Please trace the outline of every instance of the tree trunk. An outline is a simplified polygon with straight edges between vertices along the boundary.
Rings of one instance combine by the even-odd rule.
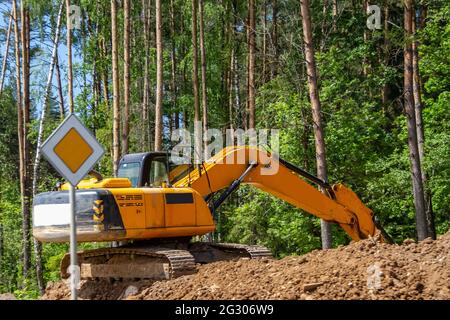
[[[325,40],[326,26],[327,18],[328,4],[328,0],[324,0],[323,2],[322,9],[322,16],[323,18],[321,26],[321,34],[320,51],[323,51],[325,46]]]
[[[118,166],[120,158],[120,88],[119,81],[118,58],[118,52],[117,21],[117,7],[116,0],[111,0],[111,25],[112,59],[113,97],[113,168],[114,176],[118,176],[117,175]]]
[[[171,48],[171,81],[172,101],[172,105],[174,112],[174,121],[175,123],[174,128],[177,129],[180,127],[179,120],[179,110],[177,110],[177,98],[178,94],[176,82],[177,66],[176,52],[175,29],[175,15],[174,0],[170,0],[170,22]]]
[[[333,25],[332,23],[333,32],[336,32],[337,28],[337,23],[338,7],[337,0],[333,0],[332,3],[332,9]]]
[[[233,101],[233,87],[234,71],[235,73],[234,66],[234,48],[235,47],[231,48],[230,61],[230,67],[228,82],[228,91],[229,97],[228,101],[229,107],[229,128],[233,130],[234,124],[233,126],[234,122]]]
[[[278,46],[278,2],[277,0],[273,0],[272,5],[272,16],[273,14],[272,23],[272,38],[273,56],[273,60],[271,66],[271,78],[272,78],[276,77],[278,70],[278,57],[279,53]]]
[[[17,12],[16,0],[13,0],[12,7],[14,20],[15,48],[16,72],[16,85],[17,97],[16,101],[17,107],[17,125],[18,131],[19,153],[19,176],[20,182],[21,204],[22,218],[24,219],[27,214],[27,199],[26,201],[27,193],[26,191],[27,187],[27,175],[25,151],[25,132],[24,117],[22,101],[22,92],[21,69],[21,53],[20,49],[21,41],[21,31],[19,28],[19,18]],[[29,248],[25,243],[29,243],[26,237],[26,224],[22,223],[23,242],[24,240],[22,256],[24,268],[29,266]],[[23,274],[26,276],[29,270],[24,270]]]
[[[234,97],[235,112],[238,116],[239,119],[239,115],[241,108],[241,104],[240,85],[239,68],[239,64],[237,54],[237,47],[234,53],[233,66],[234,64],[233,71],[234,71],[233,76]],[[239,123],[237,123],[237,128],[239,128]],[[240,117],[243,118],[245,117]]]
[[[262,22],[263,28],[262,49],[262,84],[266,83],[266,72],[267,65],[266,67],[267,51],[267,2],[268,1],[264,0],[263,7],[263,13]]]
[[[419,59],[418,55],[417,40],[412,41],[412,57],[413,79],[413,90],[414,104],[414,108],[416,119],[417,137],[419,156],[420,162],[423,167],[424,145],[424,131],[422,117],[422,103],[420,85],[420,78],[418,60]],[[416,29],[415,17],[412,17],[412,34],[415,35]],[[426,180],[424,171],[422,171],[422,180]]]
[[[413,88],[413,58],[411,41],[410,40],[412,33],[413,3],[411,0],[405,0],[404,17],[405,40],[406,39],[404,54],[404,97],[405,111],[408,133],[409,154],[411,166],[411,175],[413,188],[414,202],[416,214],[416,224],[418,240],[420,241],[428,237],[427,222],[425,212],[425,204],[421,168],[418,145],[417,134],[416,119],[414,107]]]
[[[60,71],[59,58],[57,52],[56,57],[55,65],[56,71],[56,76],[58,88],[59,106],[60,118],[62,121],[65,117],[64,100],[62,85]]]
[[[424,131],[422,113],[423,106],[421,96],[421,80],[419,66],[418,41],[416,40],[412,41],[413,76],[413,93],[415,106],[414,107],[416,119],[416,126],[418,146],[419,157],[421,168],[422,181],[424,190],[425,212],[427,222],[428,234],[430,236],[434,239],[436,239],[436,234],[434,220],[434,215],[432,207],[432,196],[430,190],[427,189],[428,177],[424,165]],[[412,32],[415,37],[416,34],[416,20],[413,15],[412,22]]]
[[[256,32],[255,27],[255,4],[254,0],[248,0],[249,20],[249,49],[248,53],[249,57],[248,74],[248,79],[249,83],[248,90],[248,103],[249,121],[248,128],[253,129],[255,128],[255,36]]]
[[[384,27],[383,29],[384,33],[383,56],[383,62],[386,67],[389,63],[389,9],[389,2],[385,0],[384,9]],[[389,88],[388,84],[384,84],[382,90],[382,103],[384,111],[385,117],[387,114],[387,106],[388,102]]]
[[[366,77],[368,73],[368,66],[367,57],[368,56],[364,55],[363,60],[363,76],[365,76]],[[364,28],[363,36],[364,42],[364,44],[367,44],[369,35],[368,36],[368,32],[367,28]],[[368,6],[368,0],[364,0],[363,3],[363,14],[366,15]]]
[[[16,0],[13,0],[12,7],[13,12],[15,41],[15,54],[16,88],[16,93],[17,97],[16,100],[18,116],[18,133],[19,155],[19,168],[20,184],[22,207],[22,212],[24,207],[23,201],[24,197],[25,181],[24,179],[26,175],[25,173],[24,152],[24,136],[23,121],[22,96],[21,70],[20,49],[19,24],[18,20]]]
[[[44,127],[44,123],[46,116],[47,110],[49,106],[51,96],[51,92],[53,73],[56,63],[57,49],[59,42],[59,33],[60,29],[62,12],[63,8],[63,4],[61,4],[60,7],[57,20],[57,24],[55,32],[55,36],[53,42],[53,46],[50,65],[47,77],[47,80],[44,95],[43,105],[39,121],[37,141],[36,150],[33,169],[33,175],[32,192],[33,198],[37,193],[37,186],[39,178],[39,168],[41,156],[41,147]]]
[[[156,15],[155,8],[152,4],[152,1],[150,1],[147,7],[148,13],[147,15],[148,19],[149,48],[154,50],[156,53],[156,34],[155,30],[156,20]],[[148,149],[154,149],[155,127],[155,108],[154,104],[152,109],[150,107],[152,99],[152,94],[155,95],[156,91],[156,87],[155,90],[149,90],[148,96],[149,104],[149,112],[153,118],[149,117],[148,123],[149,125],[149,131],[148,136],[149,142]],[[155,58],[153,55],[149,55],[150,59],[150,64],[157,66],[156,56]],[[153,85],[149,82],[149,88],[153,88]],[[149,75],[149,81],[151,81],[152,79],[151,75]],[[156,104],[156,95],[154,98]],[[154,13],[152,15],[152,8]],[[158,85],[155,83],[155,87]]]
[[[11,12],[9,20],[7,33],[6,36],[6,41],[4,55],[2,65],[0,83],[0,98],[1,96],[3,91],[3,87],[6,69],[7,59],[8,61],[9,50],[10,38],[12,22],[12,12]]]
[[[71,36],[72,22],[70,16],[71,16],[70,7],[70,0],[66,0],[66,10],[67,32],[67,56],[68,72],[67,70],[68,76],[68,91],[69,109],[69,113],[73,113],[74,111],[73,88],[73,83],[72,60],[72,43]]]
[[[247,50],[246,65],[246,88],[245,92],[246,96],[246,100],[245,110],[243,110],[242,120],[244,129],[247,130],[248,128],[249,120],[248,122],[249,110],[249,88],[250,78],[249,80],[250,71],[249,73],[250,57],[249,51],[250,45],[250,28],[249,23],[250,19],[249,14],[250,16],[250,10],[247,10],[247,17],[245,21],[246,33],[246,46]],[[250,0],[247,0],[247,4],[248,2]]]
[[[101,73],[102,82],[103,88],[103,98],[106,104],[107,108],[109,108],[109,97],[108,78],[108,74],[107,69],[103,66]],[[108,54],[106,45],[105,40],[103,37],[100,41],[101,50],[103,57],[105,60]]]
[[[25,179],[26,175],[25,173],[24,150],[24,133],[22,99],[22,84],[21,77],[20,42],[19,19],[17,13],[17,9],[16,0],[13,0],[12,7],[13,12],[15,41],[15,59],[16,83],[17,99],[16,97],[17,113],[18,115],[17,120],[19,152],[19,172],[20,186],[21,198],[22,214],[24,210],[25,188]]]
[[[124,92],[123,128],[122,133],[122,154],[127,154],[129,147],[129,116],[130,108],[129,104],[130,92],[130,5],[131,7],[130,0],[124,0],[123,4],[124,6],[124,46],[124,82],[123,86]]]
[[[27,138],[28,134],[28,128],[30,121],[30,86],[29,82],[30,78],[29,55],[30,51],[29,22],[28,10],[25,6],[24,0],[21,0],[21,17],[22,25],[21,34],[22,54],[23,68],[22,66],[23,89],[22,106],[23,104],[23,128],[24,150],[23,156],[24,158],[24,173],[25,177],[24,200],[23,198],[24,204],[22,212],[23,250],[23,275],[25,279],[28,277],[31,264],[30,222],[30,173],[29,142]]]
[[[34,198],[37,193],[37,186],[39,179],[39,168],[41,156],[41,148],[44,125],[47,109],[49,106],[53,73],[56,61],[57,49],[59,42],[59,34],[63,9],[63,3],[61,3],[58,14],[52,53],[44,96],[44,100],[39,123],[37,143],[33,169],[32,186],[32,197]],[[43,295],[45,290],[43,276],[41,256],[42,256],[42,247],[40,242],[35,239],[34,242],[36,266],[36,272],[38,287],[41,295]]]
[[[316,66],[314,54],[314,48],[312,39],[311,20],[310,15],[309,0],[301,0],[301,12],[303,28],[304,44],[308,81],[309,93],[312,109],[316,154],[317,174],[320,179],[324,181],[328,181],[327,174],[326,151],[325,146],[323,124],[321,112],[321,106],[318,92]],[[331,231],[331,227],[329,223],[323,220],[321,222],[322,248],[325,249],[331,248],[332,244]],[[322,190],[323,193],[326,190]]]
[[[207,112],[208,114],[207,97],[207,84],[206,86],[207,79],[207,75],[206,70],[207,72],[206,57],[205,41],[204,22],[204,0],[199,0],[200,5],[199,9],[200,43],[201,69],[202,89],[202,95],[203,127],[203,132],[206,133],[208,128],[208,117]],[[208,141],[204,138],[204,145],[205,161],[207,157],[207,148]]]
[[[302,119],[302,126],[303,128],[301,137],[300,141],[303,149],[303,167],[308,173],[309,171],[309,160],[308,153],[309,147],[310,127],[309,128],[310,123],[310,119],[308,116],[308,111],[306,107],[302,107],[300,108],[300,112]]]
[[[193,84],[194,106],[194,126],[197,126],[200,121],[200,115],[199,92],[198,65],[198,56],[197,33],[197,0],[192,0],[192,40],[193,62],[193,67],[192,72]],[[195,137],[194,156],[200,158],[202,153],[200,152],[201,146],[201,135],[197,134]]]
[[[145,0],[142,0],[143,25],[144,45],[144,50],[145,54],[144,59],[144,81],[143,86],[142,109],[142,128],[141,151],[148,150],[149,126],[148,120],[149,110],[148,101],[149,103],[149,39],[149,26],[148,28],[149,20],[147,6],[151,5]]]
[[[163,131],[162,120],[163,79],[163,50],[162,35],[161,0],[156,0],[156,36],[157,70],[156,100],[155,111],[155,151],[158,151],[162,150],[162,135]]]
[[[183,66],[181,72],[181,79],[180,92],[184,93],[185,92],[186,92],[188,87],[187,82],[188,84],[187,77],[187,64],[183,64]],[[185,130],[188,126],[188,112],[186,107],[184,107],[179,111],[182,115],[182,121],[180,122],[180,126],[182,126]],[[182,57],[186,57],[187,51],[187,46],[185,41],[184,40],[181,44],[181,48],[180,52]],[[180,22],[180,34],[184,34],[185,32],[185,26],[183,18]]]

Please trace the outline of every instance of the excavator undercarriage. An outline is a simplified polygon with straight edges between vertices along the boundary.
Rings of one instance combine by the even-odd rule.
[[[220,261],[238,260],[242,258],[246,259],[271,258],[272,254],[268,249],[262,246],[225,243],[198,242],[190,243],[188,239],[167,241],[143,241],[118,247],[89,250],[78,252],[78,260],[82,279],[96,279],[105,278],[117,280],[122,279],[148,279],[163,280],[175,278],[184,275],[196,273],[196,264],[202,264]],[[66,254],[61,262],[61,275],[63,279],[69,277],[68,269],[70,264],[70,255]]]

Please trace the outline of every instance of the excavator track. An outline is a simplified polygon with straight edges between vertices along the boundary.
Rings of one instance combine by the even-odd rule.
[[[247,245],[227,243],[211,243],[210,246],[217,248],[224,251],[228,250],[232,252],[235,251],[245,252],[250,256],[248,257],[252,259],[263,258],[272,258],[272,253],[265,247],[257,245]]]
[[[81,279],[94,279],[105,278],[117,280],[126,279],[146,279],[165,280],[196,273],[196,263],[202,264],[220,261],[238,260],[242,258],[247,259],[271,258],[272,254],[268,249],[262,246],[225,243],[194,242],[185,245],[185,249],[179,249],[177,245],[158,246],[152,245],[129,245],[121,247],[96,249],[78,252],[78,263],[80,267]],[[70,264],[70,256],[66,253],[61,262],[61,278],[69,278],[68,268]]]
[[[175,278],[184,275],[195,273],[196,271],[195,259],[188,251],[161,247],[117,247],[84,251],[78,253],[78,262],[80,269],[82,279],[93,279],[100,278],[123,279],[127,278],[138,279],[157,279],[161,280]],[[67,253],[62,260],[61,265],[61,274],[62,278],[68,278],[69,274],[67,271],[70,264],[70,257]]]
[[[266,248],[262,246],[227,243],[196,242],[191,244],[188,251],[195,257],[195,261],[202,264],[220,261],[226,261],[242,259],[272,258],[271,252]]]

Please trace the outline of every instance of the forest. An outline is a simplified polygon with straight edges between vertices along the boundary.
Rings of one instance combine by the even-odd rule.
[[[0,292],[10,292],[23,299],[40,297],[49,281],[59,280],[59,264],[70,245],[40,243],[31,236],[32,199],[37,193],[54,190],[61,177],[40,154],[41,145],[68,114],[75,113],[92,132],[107,152],[94,168],[108,178],[115,175],[121,155],[157,150],[170,151],[173,146],[172,133],[181,127],[193,132],[195,123],[201,123],[203,129],[279,129],[279,156],[326,181],[345,183],[373,210],[383,227],[397,244],[408,238],[421,240],[438,237],[450,230],[450,2],[443,0],[360,0],[96,0],[4,0],[0,5]],[[352,240],[336,225],[326,223],[250,186],[241,186],[216,214],[217,231],[212,235],[216,241],[265,245],[278,257],[304,254],[315,249],[337,247]],[[101,244],[81,244],[86,249]]]

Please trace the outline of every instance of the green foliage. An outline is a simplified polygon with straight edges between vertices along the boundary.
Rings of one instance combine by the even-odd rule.
[[[338,18],[333,26],[332,10],[323,11],[323,1],[311,1],[311,8],[320,97],[325,127],[329,182],[342,182],[351,187],[378,216],[388,233],[398,242],[416,236],[405,116],[402,111],[403,69],[403,7],[391,2],[386,40],[384,30],[368,31],[361,3],[356,1],[340,1]],[[302,31],[298,0],[278,0],[278,43],[275,49],[271,2],[258,2],[256,30],[257,128],[280,129],[280,156],[314,174],[316,170],[314,139],[303,47]],[[450,230],[450,31],[450,4],[444,1],[433,1],[429,6],[426,26],[416,34],[419,45],[425,139],[425,161],[423,165],[428,177],[426,188],[431,194],[438,235]],[[245,21],[247,17],[246,1],[205,1],[205,28],[209,127],[226,129],[232,121],[233,127],[243,127],[246,111],[247,51]],[[112,176],[111,33],[109,2],[81,0],[73,2],[83,9],[82,29],[73,31],[74,54],[75,100],[76,112],[105,148],[105,155],[96,168],[105,176]],[[216,214],[218,229],[215,235],[219,241],[261,244],[270,248],[277,257],[304,253],[320,247],[320,220],[252,187],[242,186]],[[22,278],[22,224],[18,172],[18,149],[15,81],[12,77],[6,81],[0,102],[0,220],[3,242],[0,266],[0,292],[14,292],[18,298],[29,299],[39,296],[34,275],[27,279]],[[191,18],[191,2],[175,0],[175,36],[170,36],[169,3],[163,1],[164,79],[164,144],[169,148],[169,119],[176,113],[192,129],[193,118]],[[153,135],[156,73],[156,51],[154,47],[154,15],[147,31],[150,41],[149,51],[145,52],[144,24],[141,1],[133,1],[132,16],[130,144],[130,152],[150,151],[142,144],[144,124],[142,110],[145,55],[149,63],[149,136]],[[50,29],[55,27],[59,1],[45,2],[30,0],[33,40],[31,51],[32,69],[32,118],[28,137],[34,158],[42,100],[49,57]],[[59,261],[68,249],[67,244],[43,244],[43,258],[45,282],[59,280]],[[60,176],[43,160],[40,169],[39,191],[51,190]],[[44,140],[60,122],[56,95],[53,91],[44,128]],[[349,243],[349,237],[335,224],[333,228],[334,246]],[[176,95],[170,83],[172,69],[171,58],[173,45],[176,53]],[[60,52],[63,92],[66,96],[65,60]],[[119,7],[119,43],[122,43],[123,11]],[[237,61],[237,70],[230,72],[231,51]],[[263,3],[267,3],[266,27],[262,24]],[[82,244],[80,248],[96,248],[105,244]],[[14,63],[9,60],[7,74],[13,75]],[[385,85],[388,90],[386,101],[382,103],[382,90]],[[123,59],[119,58],[119,71],[123,71]],[[266,57],[262,56],[264,40],[266,44]],[[63,27],[61,41],[65,41],[65,31]],[[109,93],[105,100],[105,88]]]
[[[351,187],[378,216],[385,228],[396,241],[415,237],[415,223],[405,117],[394,101],[384,107],[381,103],[381,89],[384,84],[390,86],[391,94],[400,90],[395,87],[402,79],[402,62],[387,65],[378,61],[377,47],[381,38],[380,32],[369,34],[370,42],[363,41],[364,16],[347,17],[343,16],[337,31],[325,45],[325,50],[316,52],[319,75],[320,95],[326,127],[326,139],[329,180],[333,182],[343,182]],[[430,10],[426,27],[421,33],[421,71],[425,78],[423,97],[425,104],[424,115],[426,146],[426,159],[424,167],[429,177],[427,188],[432,193],[437,232],[446,232],[449,228],[449,150],[449,93],[450,84],[447,75],[449,69],[448,32],[448,6],[442,10]],[[283,73],[260,87],[257,98],[258,126],[262,128],[280,128],[280,153],[283,158],[297,164],[314,173],[314,148],[307,87],[298,83],[306,84],[305,68],[296,62],[299,58],[294,50],[285,56]],[[230,216],[230,220],[224,220],[223,228],[229,240],[247,242],[259,242],[268,246],[280,255],[299,252],[300,248],[310,248],[319,247],[318,220],[304,215],[274,198],[265,196],[251,189],[244,189],[249,194],[239,193],[238,204],[224,210],[224,215]],[[402,50],[403,44],[402,33],[394,27],[389,34],[390,46]],[[348,237],[338,232],[333,245],[348,242]],[[362,67],[364,62],[368,64],[369,74],[364,78]],[[291,38],[292,46],[301,46],[301,39]],[[359,36],[350,37],[346,29],[350,29]],[[312,224],[306,221],[315,220],[315,230]],[[321,34],[315,33],[319,43]],[[295,229],[302,231],[296,234]]]
[[[244,186],[239,194],[243,196],[239,200],[241,205],[233,210],[223,210],[224,215],[227,217],[225,229],[227,231],[223,241],[228,242],[258,244],[266,246],[279,257],[294,254],[302,254],[310,251],[314,249],[320,248],[320,225],[315,218],[301,213],[296,209],[288,204],[264,193]]]
[[[17,286],[19,280],[18,277],[20,266],[16,261],[20,261],[21,243],[21,224],[19,190],[17,181],[18,175],[16,168],[17,161],[15,157],[18,146],[15,116],[15,102],[13,97],[13,93],[9,88],[4,91],[0,100],[0,132],[0,161],[2,164],[0,167],[0,221],[2,242],[3,244],[0,249],[2,251],[0,267],[0,292],[14,290]]]

